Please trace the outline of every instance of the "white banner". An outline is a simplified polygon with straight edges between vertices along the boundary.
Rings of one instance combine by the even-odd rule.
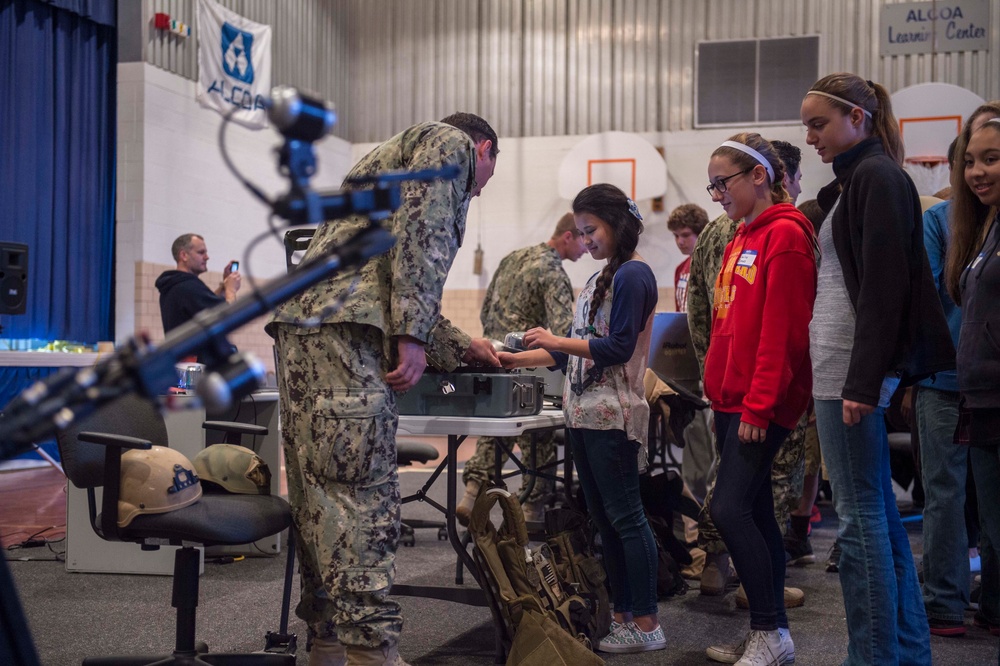
[[[271,90],[271,27],[252,22],[211,0],[198,0],[199,78],[197,99],[204,105],[227,115],[234,107],[238,108],[231,118],[252,129],[260,129],[268,126],[266,111],[263,105]]]

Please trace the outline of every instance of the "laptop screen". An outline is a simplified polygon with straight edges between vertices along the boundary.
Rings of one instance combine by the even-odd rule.
[[[673,380],[696,392],[700,381],[700,370],[690,337],[686,313],[672,312],[655,313],[653,321],[650,345],[650,353],[648,361],[649,368],[666,378]]]

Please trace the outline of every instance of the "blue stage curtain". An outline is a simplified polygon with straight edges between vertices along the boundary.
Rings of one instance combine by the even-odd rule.
[[[29,245],[28,307],[25,315],[3,317],[4,337],[54,339],[94,342],[111,338],[112,329],[116,110],[116,30],[96,23],[75,13],[31,0],[17,0],[0,10],[0,143],[4,147],[0,154],[0,241],[20,242]]]
[[[60,339],[87,342],[112,339],[114,258],[117,37],[114,0],[55,0],[51,3],[34,0],[0,0],[0,240],[28,244],[29,256],[26,315],[0,315],[4,330],[0,338]],[[0,382],[0,405],[6,404],[31,378],[8,368]]]

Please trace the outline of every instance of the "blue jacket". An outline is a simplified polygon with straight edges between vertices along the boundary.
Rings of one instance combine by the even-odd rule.
[[[924,231],[924,243],[931,270],[954,346],[958,349],[961,324],[961,310],[951,298],[944,283],[944,273],[949,237],[948,217],[950,209],[950,201],[944,201],[928,209],[923,215]],[[958,392],[958,381],[956,372],[952,370],[938,372],[935,376],[920,382],[920,386],[929,387],[945,391]]]

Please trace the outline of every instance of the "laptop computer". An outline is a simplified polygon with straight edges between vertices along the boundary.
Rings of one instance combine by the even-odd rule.
[[[654,314],[651,336],[648,365],[657,374],[699,394],[700,370],[690,337],[686,313],[676,312],[663,312]]]

